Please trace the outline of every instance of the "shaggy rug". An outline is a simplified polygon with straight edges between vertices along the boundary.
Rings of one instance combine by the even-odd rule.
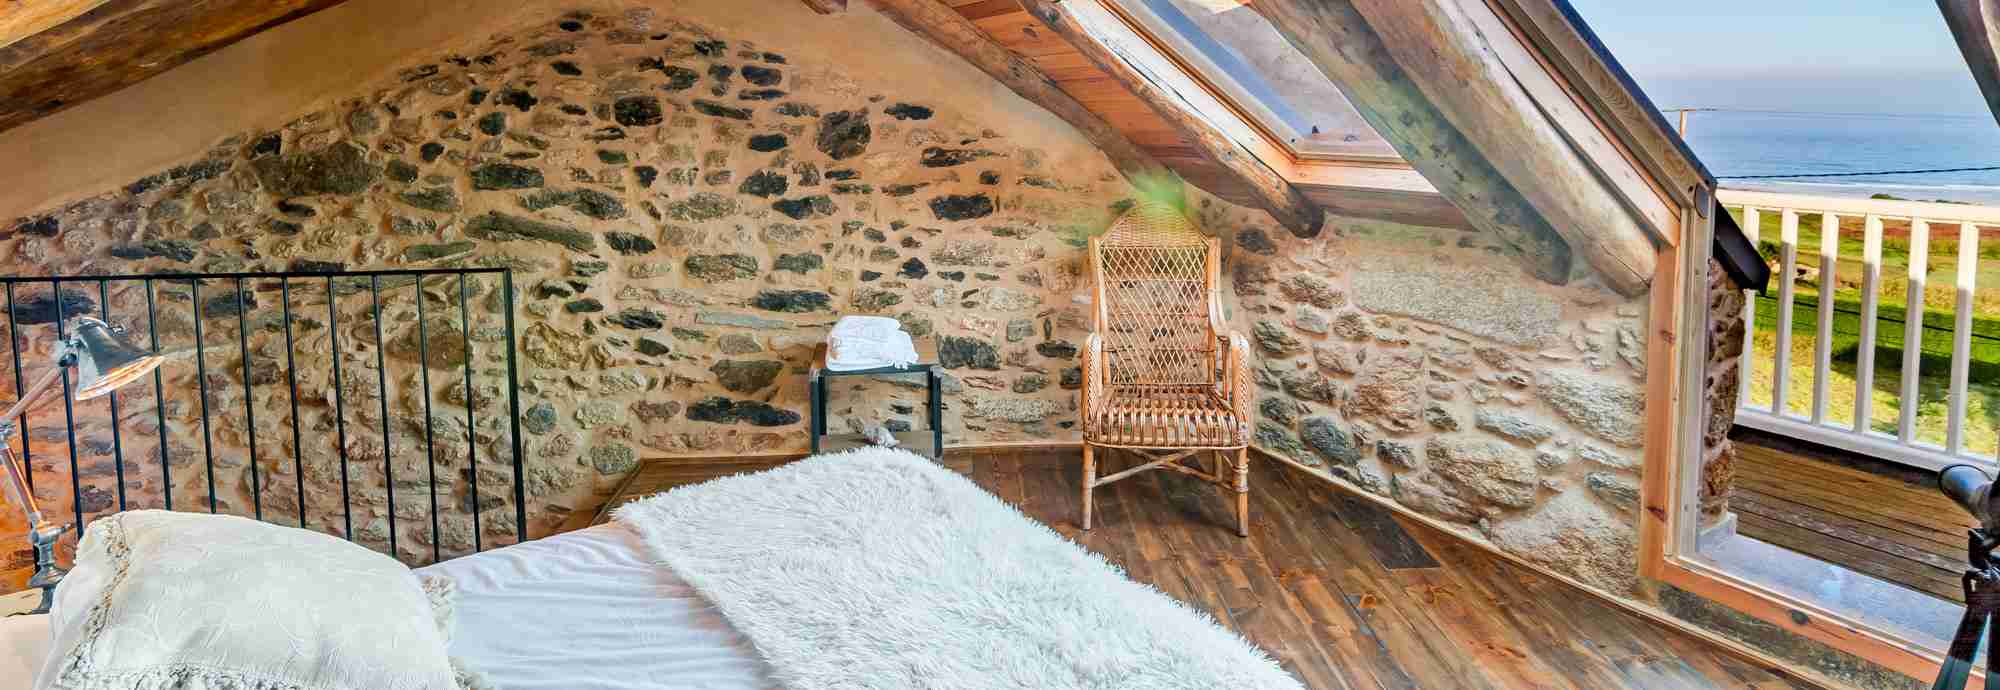
[[[1297,689],[1302,686],[1260,650],[1214,623],[1208,615],[1125,577],[1117,568],[1020,513],[966,478],[906,451],[865,448],[806,459],[777,469],[684,487],[623,506],[614,517],[640,535],[653,556],[707,596],[770,664],[776,680],[794,690],[833,688],[991,688]]]

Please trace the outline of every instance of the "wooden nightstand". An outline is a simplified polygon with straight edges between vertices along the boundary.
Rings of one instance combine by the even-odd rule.
[[[811,396],[810,415],[811,450],[814,454],[845,450],[870,444],[861,434],[827,434],[828,380],[835,377],[924,374],[927,382],[927,419],[929,433],[917,430],[894,433],[900,448],[938,460],[943,459],[941,394],[941,372],[934,339],[927,338],[915,341],[918,362],[904,368],[884,367],[847,371],[836,371],[827,368],[828,347],[823,343],[817,346],[808,381]]]

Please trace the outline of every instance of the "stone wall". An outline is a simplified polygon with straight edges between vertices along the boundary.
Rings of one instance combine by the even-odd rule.
[[[1728,435],[1733,425],[1737,408],[1742,356],[1746,342],[1744,311],[1747,299],[1744,289],[1736,285],[1717,261],[1711,260],[1708,276],[1708,331],[1705,341],[1707,354],[1704,389],[1708,403],[1703,436],[1700,490],[1698,502],[1701,529],[1719,526],[1725,521],[1734,477],[1736,452]]]
[[[805,372],[814,345],[839,314],[884,314],[939,342],[948,376],[946,443],[1074,438],[1075,354],[1083,333],[1082,246],[1120,206],[1128,187],[1081,137],[1046,138],[1033,122],[975,121],[933,94],[900,93],[894,75],[862,74],[644,8],[540,20],[460,49],[413,55],[399,74],[293,118],[211,142],[179,164],[127,181],[113,191],[27,214],[0,232],[7,274],[77,274],[473,266],[513,268],[531,533],[545,534],[574,511],[589,510],[640,457],[804,451]],[[246,281],[247,367],[240,356],[234,285],[162,280],[156,293],[163,349],[192,347],[199,313],[212,419],[203,429],[192,356],[166,365],[162,406],[150,386],[131,386],[119,396],[126,491],[135,506],[158,505],[163,492],[154,411],[164,415],[175,505],[205,500],[209,475],[202,434],[215,441],[214,476],[224,512],[250,512],[249,444],[255,442],[265,518],[290,523],[299,513],[293,457],[302,459],[309,525],[341,530],[339,434],[346,434],[357,533],[378,545],[388,537],[388,491],[394,486],[398,541],[406,561],[428,561],[430,534],[423,373],[415,342],[426,340],[444,553],[464,553],[472,536],[467,445],[478,448],[480,505],[488,544],[512,538],[505,409],[499,281],[487,276],[469,282],[470,341],[460,335],[460,290],[453,280],[383,280],[381,318],[371,312],[367,280],[326,287],[307,280],[285,301],[275,280]],[[834,391],[835,424],[921,425],[923,389],[917,381]],[[88,513],[114,508],[117,484],[107,409],[83,408],[77,445]],[[34,419],[35,465],[42,476],[67,476],[68,451],[57,406]],[[112,318],[146,339],[145,289],[133,282],[109,290]],[[301,402],[296,421],[289,405],[281,304],[291,307]],[[21,329],[30,367],[53,346],[53,327],[31,318]],[[50,480],[36,489],[54,513],[69,511],[68,487]],[[24,288],[15,298],[52,314],[47,288]],[[389,397],[376,397],[378,324]],[[334,340],[338,340],[342,412],[334,413]],[[96,305],[94,287],[67,294],[66,303]],[[469,350],[474,374],[470,395],[460,375]]]
[[[1614,593],[1631,593],[1636,583],[1636,512],[1645,373],[1644,298],[1624,299],[1585,276],[1559,287],[1543,283],[1519,268],[1496,238],[1471,232],[1335,218],[1318,240],[1299,240],[1249,214],[1216,203],[1203,212],[1205,225],[1234,233],[1231,273],[1237,324],[1263,355],[1256,443],[1260,447],[1429,515],[1466,526],[1462,533]]]

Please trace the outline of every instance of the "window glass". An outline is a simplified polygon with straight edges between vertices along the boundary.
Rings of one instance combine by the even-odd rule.
[[[1287,142],[1296,154],[1395,157],[1393,149],[1365,122],[1334,85],[1253,8],[1232,0],[1116,0],[1118,5],[1257,120],[1263,126]]]

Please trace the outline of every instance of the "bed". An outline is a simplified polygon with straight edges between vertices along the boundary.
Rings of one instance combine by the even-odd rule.
[[[751,645],[697,592],[668,568],[649,563],[635,534],[622,525],[610,523],[417,568],[417,573],[449,575],[458,582],[458,633],[451,643],[452,654],[468,660],[496,686],[505,690],[627,690],[662,687],[661,679],[674,679],[672,687],[706,690],[759,690],[775,687]],[[47,616],[0,617],[0,690],[27,689],[50,649]]]

